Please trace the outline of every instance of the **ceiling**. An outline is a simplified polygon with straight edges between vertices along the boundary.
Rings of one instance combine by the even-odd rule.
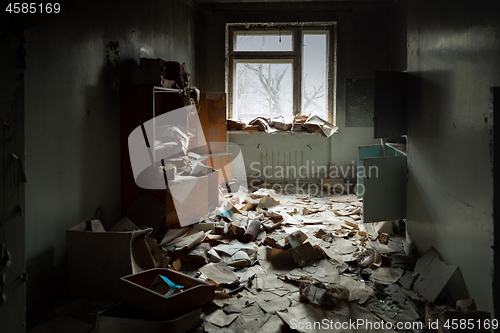
[[[323,2],[340,3],[344,2],[345,3],[350,3],[354,2],[361,3],[371,3],[384,2],[388,2],[388,0],[193,0],[197,3],[202,4],[216,3],[221,4],[226,4],[249,3],[276,3],[281,2],[279,3],[286,2],[301,3],[316,2]]]

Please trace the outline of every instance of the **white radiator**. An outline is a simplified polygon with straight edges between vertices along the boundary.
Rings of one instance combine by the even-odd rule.
[[[319,173],[326,173],[326,166],[319,166],[312,160],[307,158],[305,152],[301,150],[291,151],[265,150],[267,151],[260,153],[260,179],[273,181],[294,180],[305,180],[319,177]]]

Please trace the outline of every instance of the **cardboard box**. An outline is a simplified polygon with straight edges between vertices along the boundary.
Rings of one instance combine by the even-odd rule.
[[[170,269],[165,269],[157,268],[123,277],[120,280],[121,299],[130,304],[164,320],[172,320],[181,316],[200,307],[214,299],[215,285],[210,284],[188,276]],[[149,289],[152,283],[159,273],[164,276],[176,284],[184,286],[182,293],[176,293],[168,297],[165,297]]]
[[[218,191],[219,177],[217,169],[208,174],[177,183],[173,183],[169,182],[170,195],[166,196],[166,206],[174,211],[167,216],[167,225],[177,223],[177,222],[182,226],[186,226],[198,222],[202,216],[205,216],[219,206],[219,196]]]
[[[83,222],[66,231],[66,235],[69,264],[70,285],[71,293],[76,296],[117,298],[117,287],[119,278],[148,269],[154,268],[155,264],[145,237],[151,233],[152,228],[125,232],[118,232],[106,231],[99,220],[92,220]]]
[[[178,318],[170,320],[162,320],[142,310],[125,303],[121,303],[110,308],[100,312],[97,317],[95,329],[95,333],[141,333],[145,332],[152,333],[185,333],[197,326],[200,320],[201,308],[196,309]]]

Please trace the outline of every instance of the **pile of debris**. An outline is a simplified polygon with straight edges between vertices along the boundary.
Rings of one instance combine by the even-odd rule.
[[[270,134],[278,132],[290,132],[292,133],[304,131],[310,133],[317,133],[323,136],[328,137],[338,132],[338,128],[330,123],[315,115],[306,116],[304,115],[295,115],[291,122],[286,122],[283,116],[276,117],[272,119],[263,117],[258,117],[252,120],[247,124],[238,119],[227,119],[227,130],[240,130],[252,132],[253,131],[263,131]]]
[[[149,217],[145,219],[132,210],[108,232],[98,220],[84,222],[68,231],[72,292],[79,295],[121,298],[134,306],[121,304],[100,314],[96,329],[121,320],[131,320],[130,313],[153,329],[167,324],[178,332],[184,332],[198,325],[204,332],[280,332],[283,325],[302,332],[326,331],[358,325],[354,330],[367,331],[367,327],[384,327],[383,332],[419,332],[423,329],[443,329],[443,318],[456,317],[486,318],[490,314],[476,312],[473,306],[462,301],[461,307],[467,306],[468,313],[452,311],[446,306],[447,314],[433,304],[457,267],[444,264],[432,248],[418,260],[405,254],[402,247],[404,229],[391,221],[368,224],[362,224],[362,201],[349,194],[319,196],[278,193],[272,189],[262,188],[252,193],[241,187],[237,193],[221,193],[221,205],[201,222],[182,228],[166,228],[153,219],[164,207],[153,197],[139,204],[143,208],[148,205]],[[112,271],[117,267],[108,263],[117,261],[128,263],[124,271]],[[115,287],[118,275],[121,279],[122,294]],[[441,275],[439,279],[433,277],[437,269]],[[118,253],[127,253],[126,257],[117,257]],[[86,261],[75,253],[84,254]]]

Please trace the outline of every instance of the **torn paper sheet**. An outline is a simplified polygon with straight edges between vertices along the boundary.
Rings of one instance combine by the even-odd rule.
[[[254,278],[256,274],[255,273],[253,270],[247,267],[234,272],[234,274],[238,276],[240,280],[240,283],[244,284],[248,282],[249,280]]]
[[[340,277],[337,269],[327,260],[317,260],[314,264],[301,268],[297,268],[292,270],[284,276],[280,275],[281,278],[285,277],[285,280],[299,282],[304,279],[317,280],[323,283],[340,283]]]
[[[290,251],[292,254],[295,263],[300,264],[298,265],[303,266],[307,264],[307,262],[315,260],[322,259],[321,258],[312,245],[308,242],[306,242],[294,248],[290,249]]]
[[[279,297],[275,299],[270,301],[266,301],[260,298],[257,298],[257,303],[260,307],[261,309],[267,313],[274,314],[278,311],[283,311],[289,307],[291,303],[290,299],[286,297]]]
[[[245,124],[241,121],[238,119],[227,119],[226,122],[228,131],[229,130],[242,130],[245,126]]]
[[[379,267],[377,268],[373,268],[371,272],[372,273],[371,275],[373,279],[377,281],[385,284],[389,284],[397,282],[402,275],[404,271],[404,270],[400,268],[386,267]]]
[[[264,196],[264,197],[260,199],[259,203],[257,206],[257,208],[265,208],[269,210],[276,211],[284,210],[282,206],[280,206],[280,202],[268,196]]]
[[[298,247],[299,246],[304,243],[304,241],[308,238],[306,234],[304,234],[301,230],[297,230],[292,233],[288,235],[287,235],[285,239],[289,242],[292,248]]]
[[[222,262],[224,262],[228,265],[234,267],[243,267],[252,265],[257,259],[257,253],[258,247],[253,243],[244,244],[236,241],[232,244],[226,245],[219,245],[213,248],[217,252],[220,257]]]
[[[284,221],[284,223],[289,224],[295,225],[299,225],[301,222],[294,217],[288,214],[286,211],[282,210],[278,213],[283,217]]]
[[[203,231],[199,231],[189,227],[186,227],[178,229],[168,229],[161,241],[160,244],[170,251],[175,250],[189,249],[198,244],[202,242],[205,237],[205,233]]]
[[[360,213],[362,209],[361,207],[357,207],[352,210],[342,209],[339,210],[335,209],[334,212],[336,215],[341,216],[347,216],[355,214],[359,214]]]
[[[255,303],[256,299],[251,299],[246,297],[242,297],[238,298],[235,297],[224,300],[223,304],[224,308],[223,307],[224,312],[229,313],[239,313],[246,312],[246,307],[254,303]]]
[[[285,311],[278,311],[277,314],[285,323],[291,327],[295,327],[299,332],[319,332],[312,328],[315,322],[319,323],[326,318],[327,310],[323,309],[319,306],[314,304],[304,303],[300,303],[297,305],[289,308]],[[300,327],[296,323],[301,322],[305,324],[304,326]]]
[[[280,319],[278,315],[272,315],[265,323],[260,329],[260,332],[271,333],[281,333],[282,320]]]
[[[304,224],[307,225],[322,224],[323,222],[323,220],[319,218],[304,218],[303,221]]]
[[[202,317],[202,319],[220,327],[224,327],[228,326],[238,317],[238,313],[226,315],[222,310],[219,309],[215,311],[206,316]]]
[[[340,238],[334,238],[332,242],[332,246],[333,246],[336,252],[343,254],[348,254],[356,251],[357,249],[357,245],[353,244],[352,240]]]
[[[268,120],[262,117],[259,117],[254,119],[249,122],[249,125],[256,125],[260,131],[264,131],[267,133],[273,133],[277,131],[277,129],[273,128],[270,127],[269,124]]]
[[[270,246],[274,248],[281,249],[285,248],[286,244],[285,238],[286,234],[282,232],[273,232],[268,235],[265,239],[265,244]]]
[[[272,291],[278,288],[281,288],[283,285],[282,281],[278,279],[277,275],[273,273],[257,273],[257,275],[255,279],[254,280],[254,285],[253,287],[258,291]],[[274,299],[277,296],[273,294],[272,295]],[[258,296],[262,296],[259,292]]]
[[[330,284],[326,285],[320,282],[315,281],[303,280],[299,286],[299,291],[301,298],[310,303],[321,305],[321,306],[334,307],[341,302],[349,298],[349,290],[343,286],[339,285]]]
[[[323,135],[325,137],[329,137],[334,134],[338,131],[338,127],[330,123],[315,115],[314,115],[312,116],[311,116],[304,122],[303,127],[304,127],[309,131],[316,131]]]
[[[235,283],[239,281],[239,279],[229,267],[226,263],[221,262],[214,264],[209,264],[202,267],[199,270],[205,277],[215,282],[220,285],[221,284],[231,284]]]
[[[272,314],[265,314],[260,308],[257,304],[252,304],[247,307],[245,312],[241,312],[238,319],[241,323],[239,327],[235,332],[241,333],[246,332],[250,333],[251,332],[260,332],[260,327],[264,325],[264,324],[269,318]]]

